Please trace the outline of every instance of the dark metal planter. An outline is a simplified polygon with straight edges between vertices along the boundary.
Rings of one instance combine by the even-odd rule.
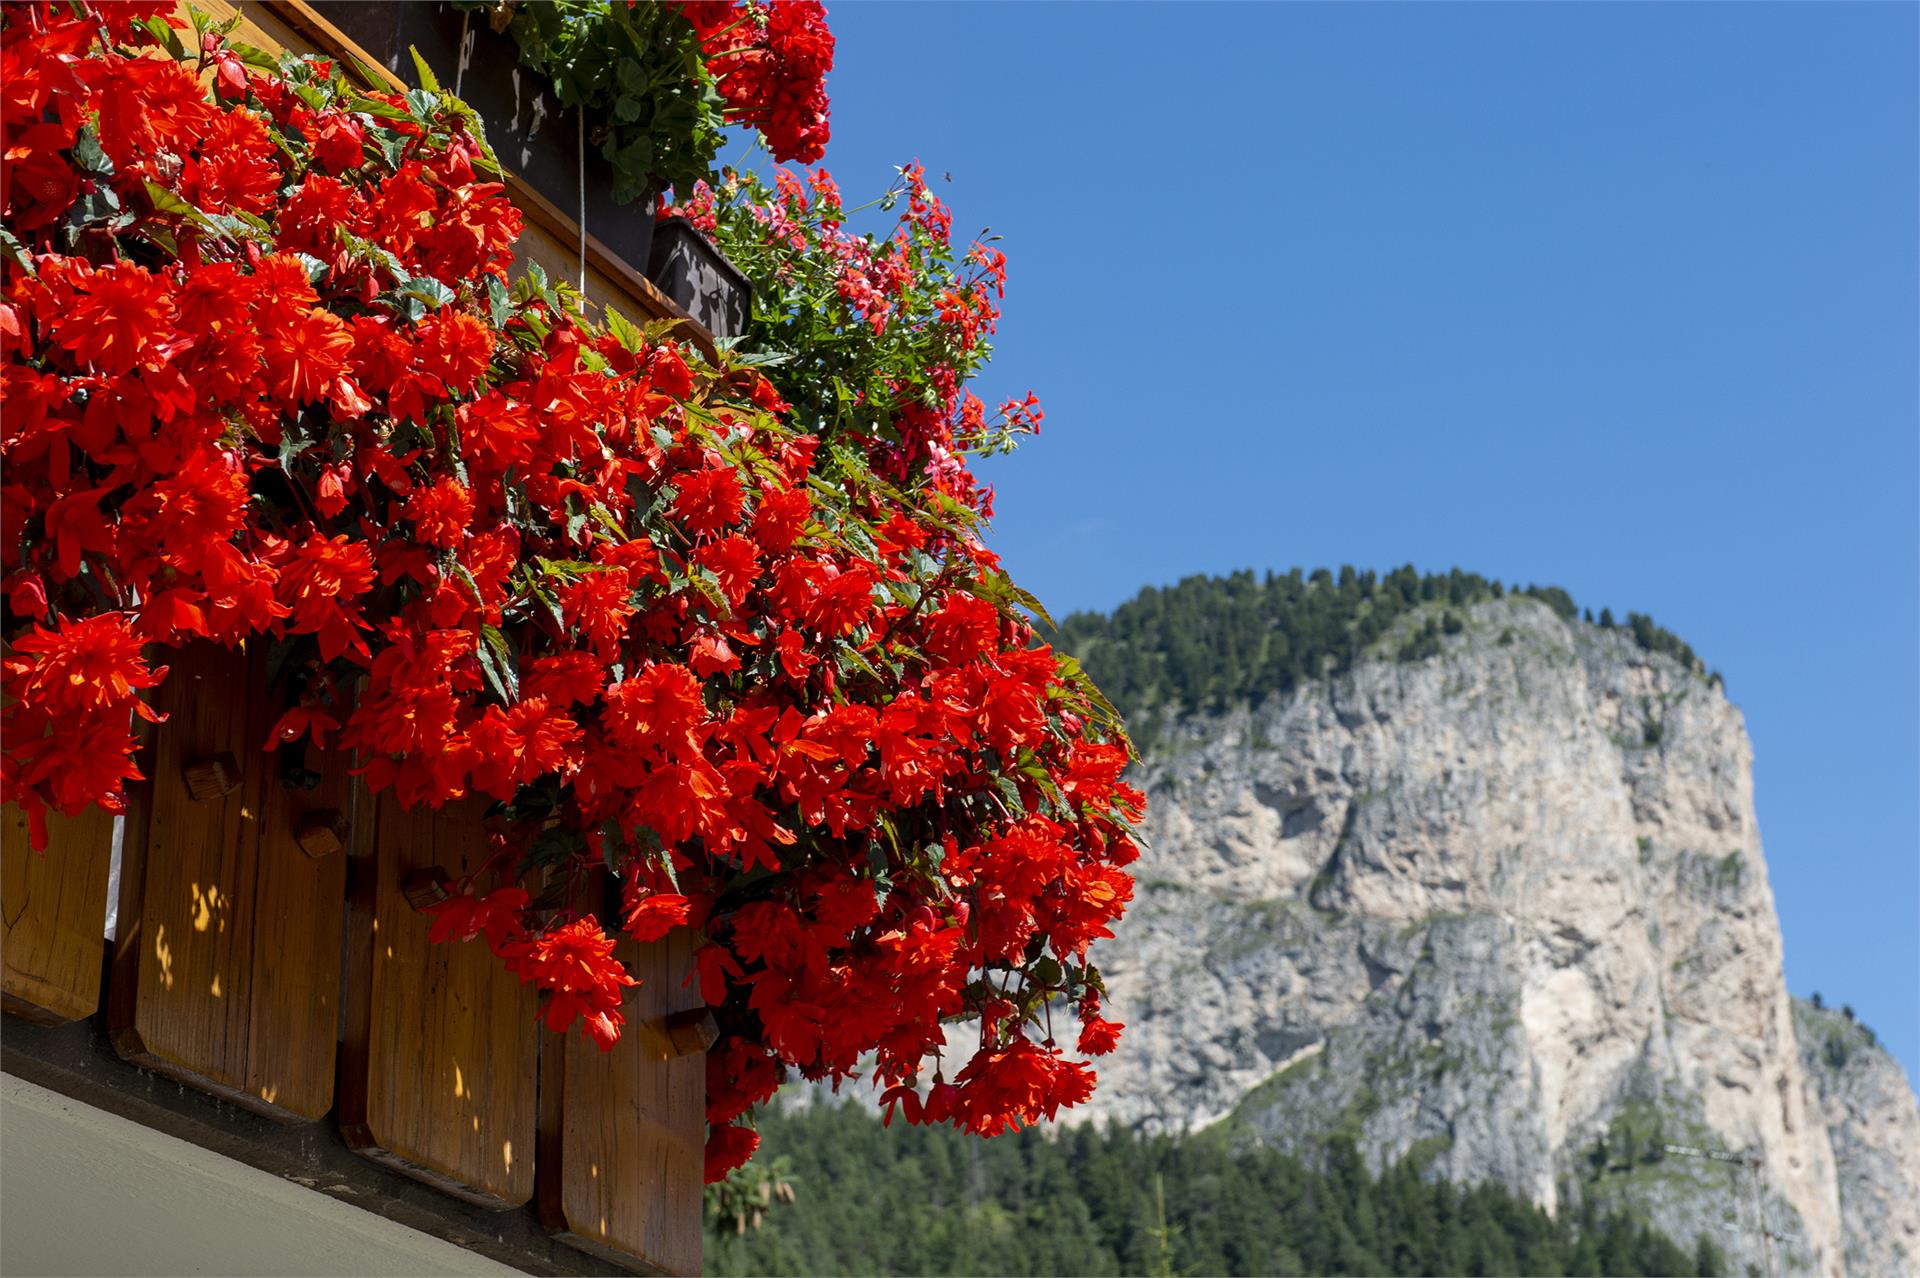
[[[683,217],[676,216],[660,221],[654,233],[648,275],[661,290],[720,341],[743,334],[750,314],[751,282],[704,234]]]
[[[418,49],[445,89],[454,90],[480,115],[498,159],[570,218],[581,218],[583,158],[586,231],[638,271],[651,261],[655,200],[650,194],[623,205],[613,202],[611,168],[590,136],[582,147],[580,110],[561,106],[544,76],[520,63],[518,47],[510,35],[492,31],[485,11],[465,13],[433,0],[311,0],[312,9],[409,85],[420,83],[409,48]],[[463,73],[459,52],[464,30],[468,51]],[[585,122],[591,136],[594,121]]]

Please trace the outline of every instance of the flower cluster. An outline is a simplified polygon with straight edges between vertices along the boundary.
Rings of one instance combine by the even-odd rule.
[[[1082,1055],[1112,1047],[1088,950],[1126,908],[1140,796],[1120,779],[1129,751],[1113,713],[1072,661],[1036,643],[1035,609],[981,542],[983,511],[951,427],[911,418],[915,386],[955,384],[923,405],[934,420],[964,404],[966,293],[945,318],[890,284],[888,331],[938,330],[941,347],[898,347],[883,411],[828,417],[748,365],[708,362],[607,310],[602,327],[538,272],[507,278],[519,222],[469,110],[447,94],[358,91],[329,62],[228,47],[222,27],[169,25],[170,0],[131,5],[7,5],[0,42],[4,258],[0,260],[5,710],[0,789],[33,816],[120,805],[134,770],[131,722],[178,644],[271,642],[282,714],[263,745],[349,750],[364,784],[409,806],[491,797],[500,849],[435,917],[439,938],[480,937],[541,994],[545,1023],[613,1041],[629,984],[608,928],[644,942],[692,929],[699,988],[724,1029],[708,1060],[709,1176],[750,1156],[756,1137],[740,1120],[790,1073],[839,1081],[871,1062],[891,1108],[991,1135],[1084,1099],[1094,1075],[1051,1037],[1052,1010],[1078,1007]],[[845,278],[816,207],[786,256],[795,273]],[[945,219],[916,187],[915,227]]]
[[[820,0],[783,0],[779,4],[748,0],[679,0],[678,7],[698,32],[707,68],[727,106],[729,120],[758,128],[777,160],[811,164],[821,159],[829,138],[827,95],[824,82],[833,65],[835,44]]]
[[[847,439],[861,446],[870,465],[888,480],[925,482],[969,507],[991,515],[990,495],[975,488],[966,456],[1009,451],[1021,436],[1037,433],[1045,414],[1032,393],[990,411],[967,384],[988,361],[1005,288],[1006,257],[984,237],[956,253],[950,211],[929,187],[923,165],[911,163],[898,169],[898,181],[874,203],[894,218],[881,234],[855,232],[835,178],[824,169],[802,176],[778,168],[771,188],[755,175],[726,171],[716,188],[700,183],[679,211],[709,236],[757,282],[748,339],[754,348],[778,356],[767,372],[791,405],[791,420],[826,438]]]
[[[758,129],[777,159],[813,163],[821,157],[829,137],[829,106],[824,80],[832,68],[835,46],[820,0],[687,0],[642,4],[627,0],[454,0],[455,6],[485,15],[495,30],[509,30],[524,62],[546,76],[559,102],[595,121],[590,136],[612,168],[614,198],[627,202],[669,189],[684,192],[709,175],[729,124]]]

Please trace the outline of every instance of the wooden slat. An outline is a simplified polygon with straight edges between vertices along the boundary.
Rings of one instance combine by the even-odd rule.
[[[643,982],[630,990],[623,1011],[628,1021],[618,1045],[604,1053],[577,1032],[542,1034],[540,1211],[542,1222],[579,1248],[615,1262],[679,1275],[701,1272],[705,1057],[701,1052],[675,1057],[662,1027],[668,1013],[703,1006],[696,984],[683,984],[691,971],[692,944],[685,931],[644,947],[622,940],[616,953]]]
[[[340,1096],[342,1131],[350,1145],[366,1156],[472,1202],[505,1209],[529,1201],[534,1187],[537,1031],[535,994],[505,970],[481,940],[431,945],[430,918],[409,906],[402,889],[408,871],[438,866],[455,878],[479,867],[489,854],[481,801],[403,812],[389,790],[363,806],[373,817],[358,824],[352,905],[348,1012]]]
[[[314,791],[291,791],[278,781],[278,759],[260,749],[277,712],[266,687],[265,645],[245,655],[203,643],[174,654],[156,704],[169,718],[155,730],[145,802],[129,819],[123,862],[120,925],[108,1021],[116,1049],[125,1058],[283,1121],[317,1120],[332,1107],[347,856],[311,857],[294,842],[295,825],[308,812],[346,809],[350,796],[345,757],[310,751],[306,763],[324,778]],[[226,753],[239,765],[241,785],[223,798],[195,799],[185,777],[191,762]]]
[[[32,851],[25,811],[7,804],[0,832],[0,955],[0,996],[6,1012],[44,1023],[59,1023],[88,1017],[98,1009],[105,944],[104,931],[114,817],[96,807],[75,818],[48,816],[48,845],[44,853]]]

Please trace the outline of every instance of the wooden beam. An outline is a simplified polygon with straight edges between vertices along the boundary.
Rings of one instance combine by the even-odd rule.
[[[48,814],[48,847],[41,853],[31,849],[26,812],[9,803],[0,832],[0,914],[5,918],[0,940],[5,979],[0,984],[5,1011],[47,1024],[89,1017],[98,1009],[114,817],[94,807],[74,819]]]

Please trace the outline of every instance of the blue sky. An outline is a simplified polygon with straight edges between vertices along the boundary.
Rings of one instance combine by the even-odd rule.
[[[1049,413],[1045,434],[987,472],[1000,492],[995,542],[1016,575],[1057,611],[1114,606],[1146,584],[1244,567],[1415,565],[1565,585],[1582,604],[1650,612],[1721,670],[1754,738],[1758,805],[1793,992],[1849,1003],[1920,1076],[1920,294],[1916,8],[1907,5],[1615,6],[837,5],[831,166],[854,203],[911,157],[943,175],[958,229],[992,225],[1011,261],[1008,306],[988,391],[1038,390]]]

